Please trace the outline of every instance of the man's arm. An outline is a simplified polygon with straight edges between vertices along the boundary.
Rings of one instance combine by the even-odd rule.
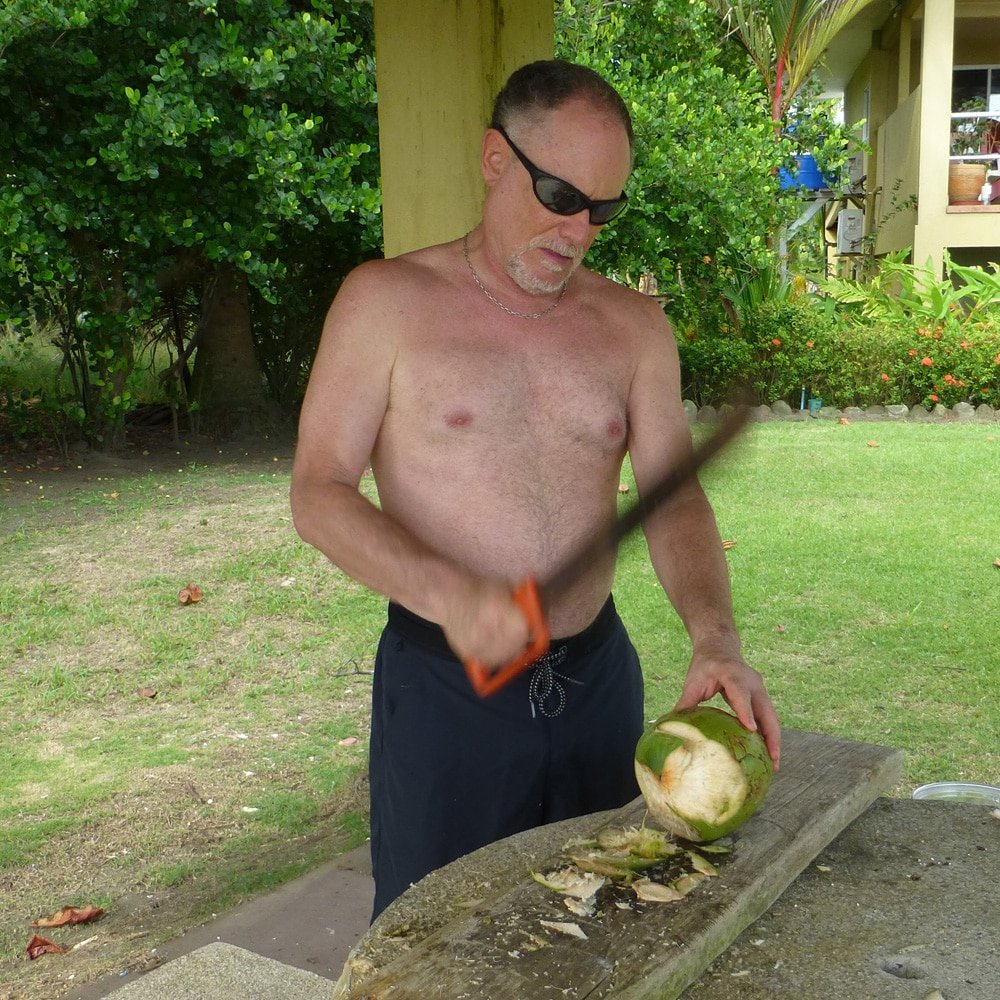
[[[728,567],[713,511],[699,483],[693,478],[643,523],[653,568],[666,594],[682,620],[692,641],[692,656],[677,709],[689,709],[721,692],[745,727],[760,730],[776,766],[780,755],[780,724],[760,675],[742,659],[740,639],[734,623]],[[651,316],[649,334],[631,388],[629,406],[629,454],[640,497],[691,449],[691,435],[681,403],[678,354],[671,330],[657,307]]]
[[[290,496],[294,524],[299,534],[355,580],[439,624],[460,657],[474,657],[491,666],[506,662],[527,643],[527,628],[504,583],[479,578],[431,549],[365,498],[357,489],[387,412],[391,379],[404,318],[398,304],[403,299],[386,285],[400,279],[401,264],[375,261],[356,269],[344,283],[328,313],[301,412]]]

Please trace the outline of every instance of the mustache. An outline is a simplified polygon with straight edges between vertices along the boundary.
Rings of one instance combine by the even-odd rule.
[[[581,261],[584,255],[583,248],[546,237],[533,238],[528,245],[532,249],[541,248],[549,250],[571,259],[576,262]]]

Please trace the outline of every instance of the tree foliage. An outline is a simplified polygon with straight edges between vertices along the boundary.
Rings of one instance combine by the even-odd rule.
[[[710,0],[560,0],[557,21],[557,53],[592,66],[618,87],[631,111],[636,129],[635,170],[629,184],[630,209],[609,226],[590,254],[595,266],[635,283],[645,273],[653,276],[678,324],[716,329],[725,318],[723,304],[739,296],[743,288],[779,266],[772,248],[777,234],[802,208],[794,193],[781,191],[777,171],[790,163],[796,144],[783,128],[775,132],[768,93],[744,48],[728,38],[724,24]],[[843,152],[847,131],[832,119],[832,105],[811,103],[807,115],[800,114],[810,136]],[[837,165],[825,154],[824,165]]]
[[[327,302],[340,275],[380,244],[371,5],[355,0],[12,0],[0,12],[0,228],[5,242],[0,259],[0,318],[25,328],[33,311],[58,320],[65,363],[77,382],[78,404],[66,401],[93,436],[114,435],[132,402],[129,383],[140,331],[149,332],[152,318],[184,327],[173,341],[181,352],[212,337],[197,307],[208,283],[226,269],[250,285],[252,313],[280,326],[285,311],[303,318],[317,282]],[[269,376],[280,376],[283,345],[271,352]]]
[[[719,21],[701,0],[636,0],[624,3],[603,3],[598,0],[562,0],[559,6],[557,50],[567,58],[586,63],[608,78],[621,92],[633,116],[636,134],[635,169],[629,184],[630,209],[611,225],[591,252],[595,265],[635,283],[644,273],[655,277],[660,292],[670,297],[672,314],[680,321],[703,312],[716,313],[722,286],[759,267],[767,256],[767,234],[789,216],[774,177],[789,149],[775,140],[761,89],[747,69],[746,57],[738,48],[724,46]]]
[[[806,82],[832,40],[871,0],[708,0],[709,4],[723,20],[747,51],[767,91],[773,121],[777,129],[792,106],[796,95]]]

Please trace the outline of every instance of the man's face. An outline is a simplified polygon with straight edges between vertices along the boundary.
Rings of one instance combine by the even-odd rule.
[[[495,153],[501,158],[498,175],[491,185],[498,203],[505,268],[512,279],[524,290],[538,295],[558,291],[580,263],[602,227],[592,224],[586,208],[573,215],[560,215],[545,207],[536,197],[528,170],[499,132],[492,132]],[[540,170],[564,180],[592,200],[616,199],[622,193],[631,168],[631,153],[625,128],[619,120],[584,99],[574,99],[536,120],[521,119],[511,122],[507,132],[520,151]]]

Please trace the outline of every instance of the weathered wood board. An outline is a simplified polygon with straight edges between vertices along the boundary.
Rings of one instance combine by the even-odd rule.
[[[627,909],[606,905],[589,918],[570,915],[559,896],[535,882],[530,873],[562,867],[563,847],[572,838],[593,836],[599,829],[642,824],[646,813],[641,798],[622,809],[542,827],[483,848],[426,877],[387,909],[355,948],[334,993],[335,998],[391,1000],[477,1000],[548,1000],[552,997],[635,1000],[674,1000],[749,924],[762,914],[821,850],[901,776],[902,754],[896,750],[792,730],[784,731],[782,764],[761,810],[732,837],[732,855],[715,858],[720,872],[678,903],[645,903],[635,899]],[[574,921],[588,937],[581,939],[546,929],[540,921]]]

